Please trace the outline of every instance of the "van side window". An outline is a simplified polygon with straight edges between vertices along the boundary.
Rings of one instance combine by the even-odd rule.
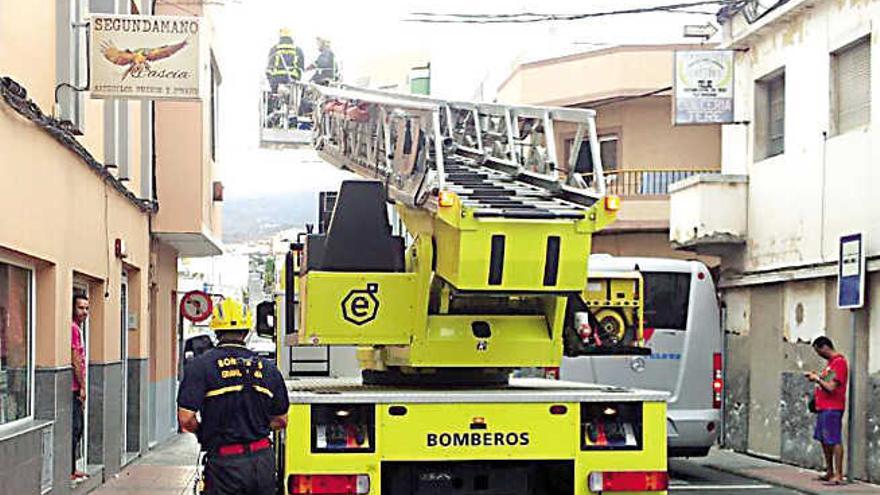
[[[644,327],[649,328],[658,328],[686,331],[689,302],[689,297],[691,277],[691,273],[651,272],[643,272],[644,286]]]

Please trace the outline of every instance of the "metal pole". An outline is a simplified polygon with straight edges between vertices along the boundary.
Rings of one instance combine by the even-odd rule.
[[[728,448],[726,436],[726,420],[727,400],[726,393],[728,385],[728,356],[727,352],[728,348],[728,343],[727,320],[728,314],[726,304],[721,307],[720,318],[721,316],[721,334],[722,376],[722,382],[723,386],[722,390],[721,411],[721,418],[719,432],[719,438],[716,443],[723,448]]]
[[[851,308],[850,313],[851,345],[851,355],[849,360],[848,381],[848,396],[849,394],[848,421],[849,429],[847,438],[846,465],[846,477],[851,482],[855,482],[855,476],[853,466],[854,453],[855,415],[855,407],[856,389],[855,385],[856,373],[857,351],[857,310]]]

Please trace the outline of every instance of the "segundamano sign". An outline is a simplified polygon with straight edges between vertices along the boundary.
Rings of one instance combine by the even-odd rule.
[[[199,17],[146,16],[124,15],[96,15],[91,19],[90,34],[90,45],[91,93],[93,98],[125,98],[186,100],[201,99],[202,63],[201,23]]]

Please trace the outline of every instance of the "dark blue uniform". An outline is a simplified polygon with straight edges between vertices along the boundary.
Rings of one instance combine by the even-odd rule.
[[[197,437],[203,450],[207,452],[205,471],[205,494],[273,494],[276,488],[276,478],[273,452],[268,441],[270,430],[269,424],[272,417],[286,414],[289,407],[289,400],[282,376],[274,364],[262,359],[242,345],[225,343],[198,357],[186,367],[178,396],[178,407],[200,413],[201,421]]]

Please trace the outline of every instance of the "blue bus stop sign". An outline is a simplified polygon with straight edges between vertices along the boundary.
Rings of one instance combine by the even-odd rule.
[[[857,309],[862,307],[864,303],[865,275],[865,262],[863,238],[861,233],[840,236],[839,247],[838,288],[838,307],[842,309]]]

